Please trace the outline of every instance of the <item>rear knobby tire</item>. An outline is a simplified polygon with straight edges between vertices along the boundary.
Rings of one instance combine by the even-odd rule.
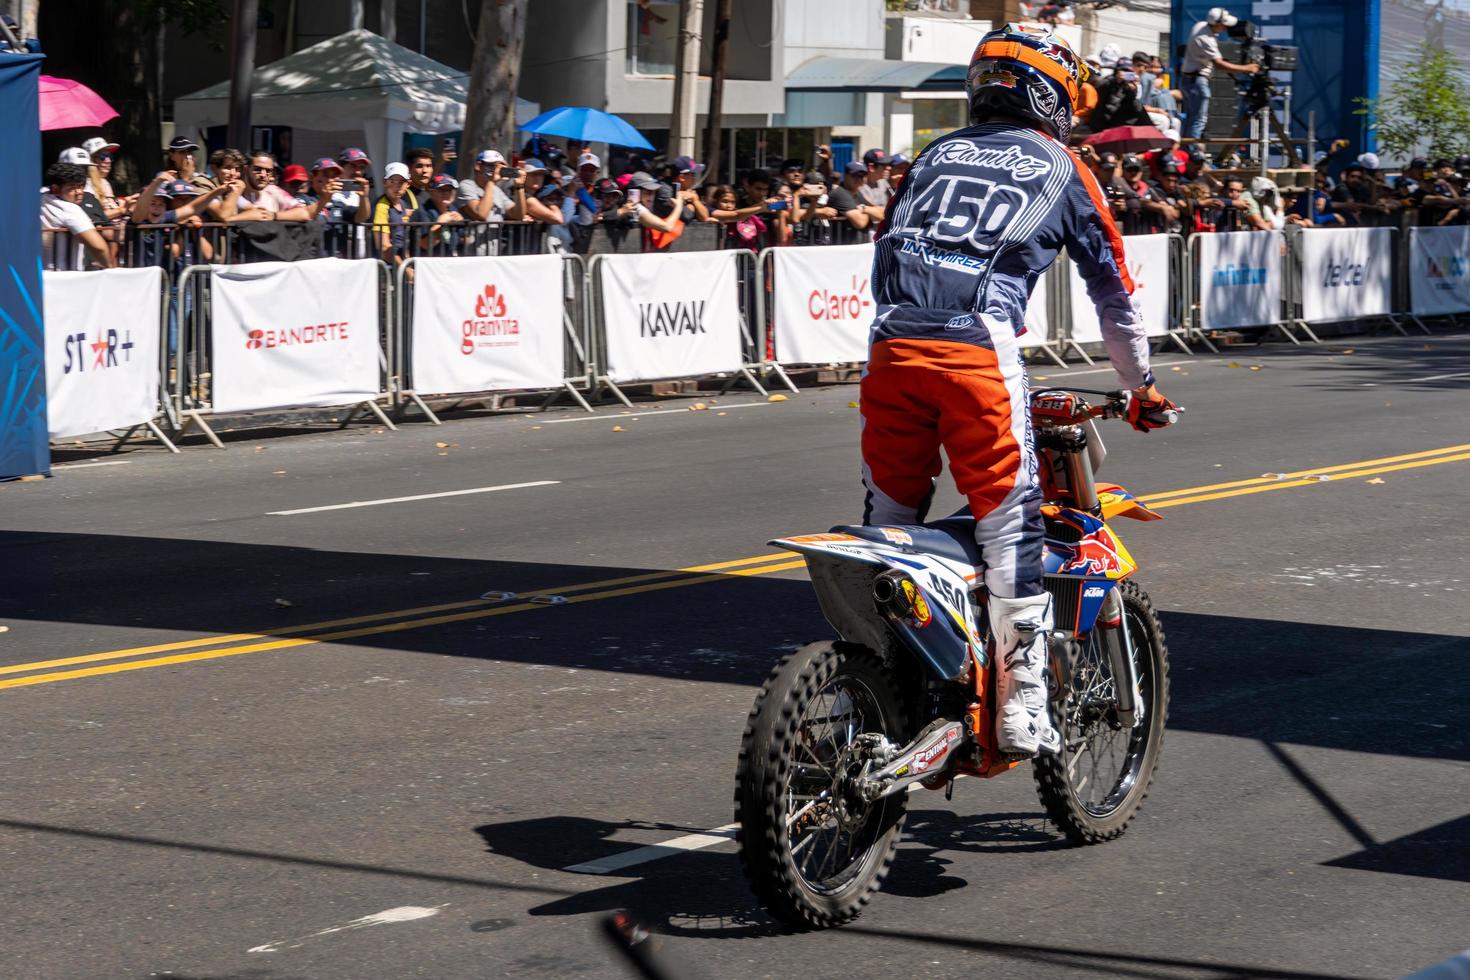
[[[1037,757],[1032,766],[1039,796],[1048,816],[1074,844],[1096,844],[1122,836],[1147,796],[1161,753],[1169,700],[1168,658],[1163,631],[1148,595],[1129,580],[1119,586],[1135,656],[1145,714],[1143,724],[1127,732],[1109,725],[1105,711],[1085,707],[1103,702],[1112,677],[1097,631],[1080,640],[1082,651],[1075,660],[1068,699],[1051,707],[1064,744],[1060,754]],[[1102,746],[1118,747],[1108,755]]]
[[[772,916],[795,928],[827,928],[855,919],[885,879],[900,841],[907,794],[890,796],[863,807],[845,799],[846,824],[832,801],[842,799],[842,749],[858,731],[881,732],[899,744],[905,740],[905,723],[892,674],[868,648],[842,642],[818,642],[800,648],[777,665],[758,694],[745,729],[737,769],[735,815],[742,866],[757,897]],[[802,807],[812,808],[795,823],[800,840],[794,841],[787,824]],[[822,786],[828,789],[827,802],[821,802]],[[830,873],[824,873],[828,859],[834,863]]]

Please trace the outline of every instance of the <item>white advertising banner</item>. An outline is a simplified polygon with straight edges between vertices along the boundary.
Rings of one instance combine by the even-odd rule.
[[[1419,315],[1439,315],[1470,311],[1470,230],[1470,225],[1410,229],[1410,283],[1412,312]]]
[[[1199,269],[1198,294],[1200,326],[1206,329],[1271,325],[1280,322],[1283,274],[1281,233],[1273,231],[1201,234],[1193,237]]]
[[[1301,269],[1301,318],[1309,322],[1330,322],[1392,313],[1393,230],[1388,228],[1355,228],[1351,229],[1306,229],[1294,241]]]
[[[347,405],[374,399],[380,394],[378,263],[329,258],[292,262],[272,262],[211,268],[213,412],[226,412],[297,406]]]
[[[160,347],[163,330],[161,303],[164,271],[159,267],[139,269],[43,273],[45,361],[49,436],[54,439],[132,427],[153,420],[160,407]]]
[[[1128,236],[1124,240],[1125,261],[1134,285],[1132,300],[1142,317],[1147,337],[1165,336],[1169,331],[1170,265],[1170,236],[1166,234]],[[1071,339],[1078,343],[1102,343],[1101,325],[1085,283],[1075,264],[1069,262],[1069,284],[1072,315]]]
[[[419,258],[414,261],[413,319],[410,346],[412,388],[421,394],[557,388],[564,382],[564,351],[562,258],[557,254],[498,258]]]
[[[1053,274],[1050,267],[1038,279],[1031,294],[1024,316],[1025,331],[1018,336],[1020,347],[1024,349],[1040,346],[1052,339],[1050,319],[1048,307],[1048,295]]]
[[[780,248],[772,251],[775,283],[773,294],[776,360],[783,364],[811,364],[866,361],[874,305],[870,285],[874,246],[870,244],[805,248]]]
[[[737,251],[609,255],[598,259],[606,349],[605,375],[616,382],[688,377],[740,370],[744,363],[736,273]]]

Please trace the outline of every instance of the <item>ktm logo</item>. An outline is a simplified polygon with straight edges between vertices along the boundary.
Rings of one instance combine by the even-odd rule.
[[[504,317],[507,309],[505,298],[497,292],[497,287],[493,284],[487,284],[482,295],[478,298],[475,305],[475,318],[484,319]]]

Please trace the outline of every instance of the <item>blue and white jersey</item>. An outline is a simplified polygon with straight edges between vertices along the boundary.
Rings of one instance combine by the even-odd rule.
[[[1133,286],[1124,261],[1122,242],[1101,190],[1091,172],[1059,142],[1040,132],[1011,123],[993,122],[963,129],[936,140],[914,162],[889,206],[876,250],[872,283],[877,312],[870,340],[914,338],[990,345],[988,330],[975,319],[980,314],[1009,324],[1022,334],[1026,305],[1037,280],[1066,246],[1099,313],[1108,354],[1125,385],[1138,386],[1150,379],[1145,332],[1130,298]]]

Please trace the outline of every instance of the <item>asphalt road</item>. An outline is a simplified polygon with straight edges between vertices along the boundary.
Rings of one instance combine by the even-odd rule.
[[[851,928],[787,935],[756,909],[730,844],[662,852],[603,874],[565,869],[729,825],[737,742],[756,687],[784,649],[828,634],[801,570],[763,542],[857,518],[855,386],[806,391],[778,404],[735,393],[698,412],[686,398],[591,418],[572,411],[261,438],[172,457],[151,450],[63,465],[51,481],[0,486],[4,551],[0,646],[0,853],[5,927],[0,976],[26,978],[628,977],[596,929],[605,911],[629,908],[700,977],[1383,977],[1400,975],[1470,946],[1469,548],[1464,511],[1470,468],[1470,338],[1460,335],[1162,357],[1162,387],[1189,408],[1183,426],[1144,437],[1114,426],[1104,476],[1144,494],[1205,487],[1167,498],[1166,521],[1120,527],[1163,616],[1173,663],[1173,712],[1160,774],[1140,819],[1119,842],[1068,849],[1043,821],[1027,770],[911,800],[910,834],[885,890]],[[491,589],[522,596],[495,606],[478,598]],[[1106,386],[1101,373],[1070,374],[1078,385]],[[1328,480],[1275,477],[1334,467]]]

